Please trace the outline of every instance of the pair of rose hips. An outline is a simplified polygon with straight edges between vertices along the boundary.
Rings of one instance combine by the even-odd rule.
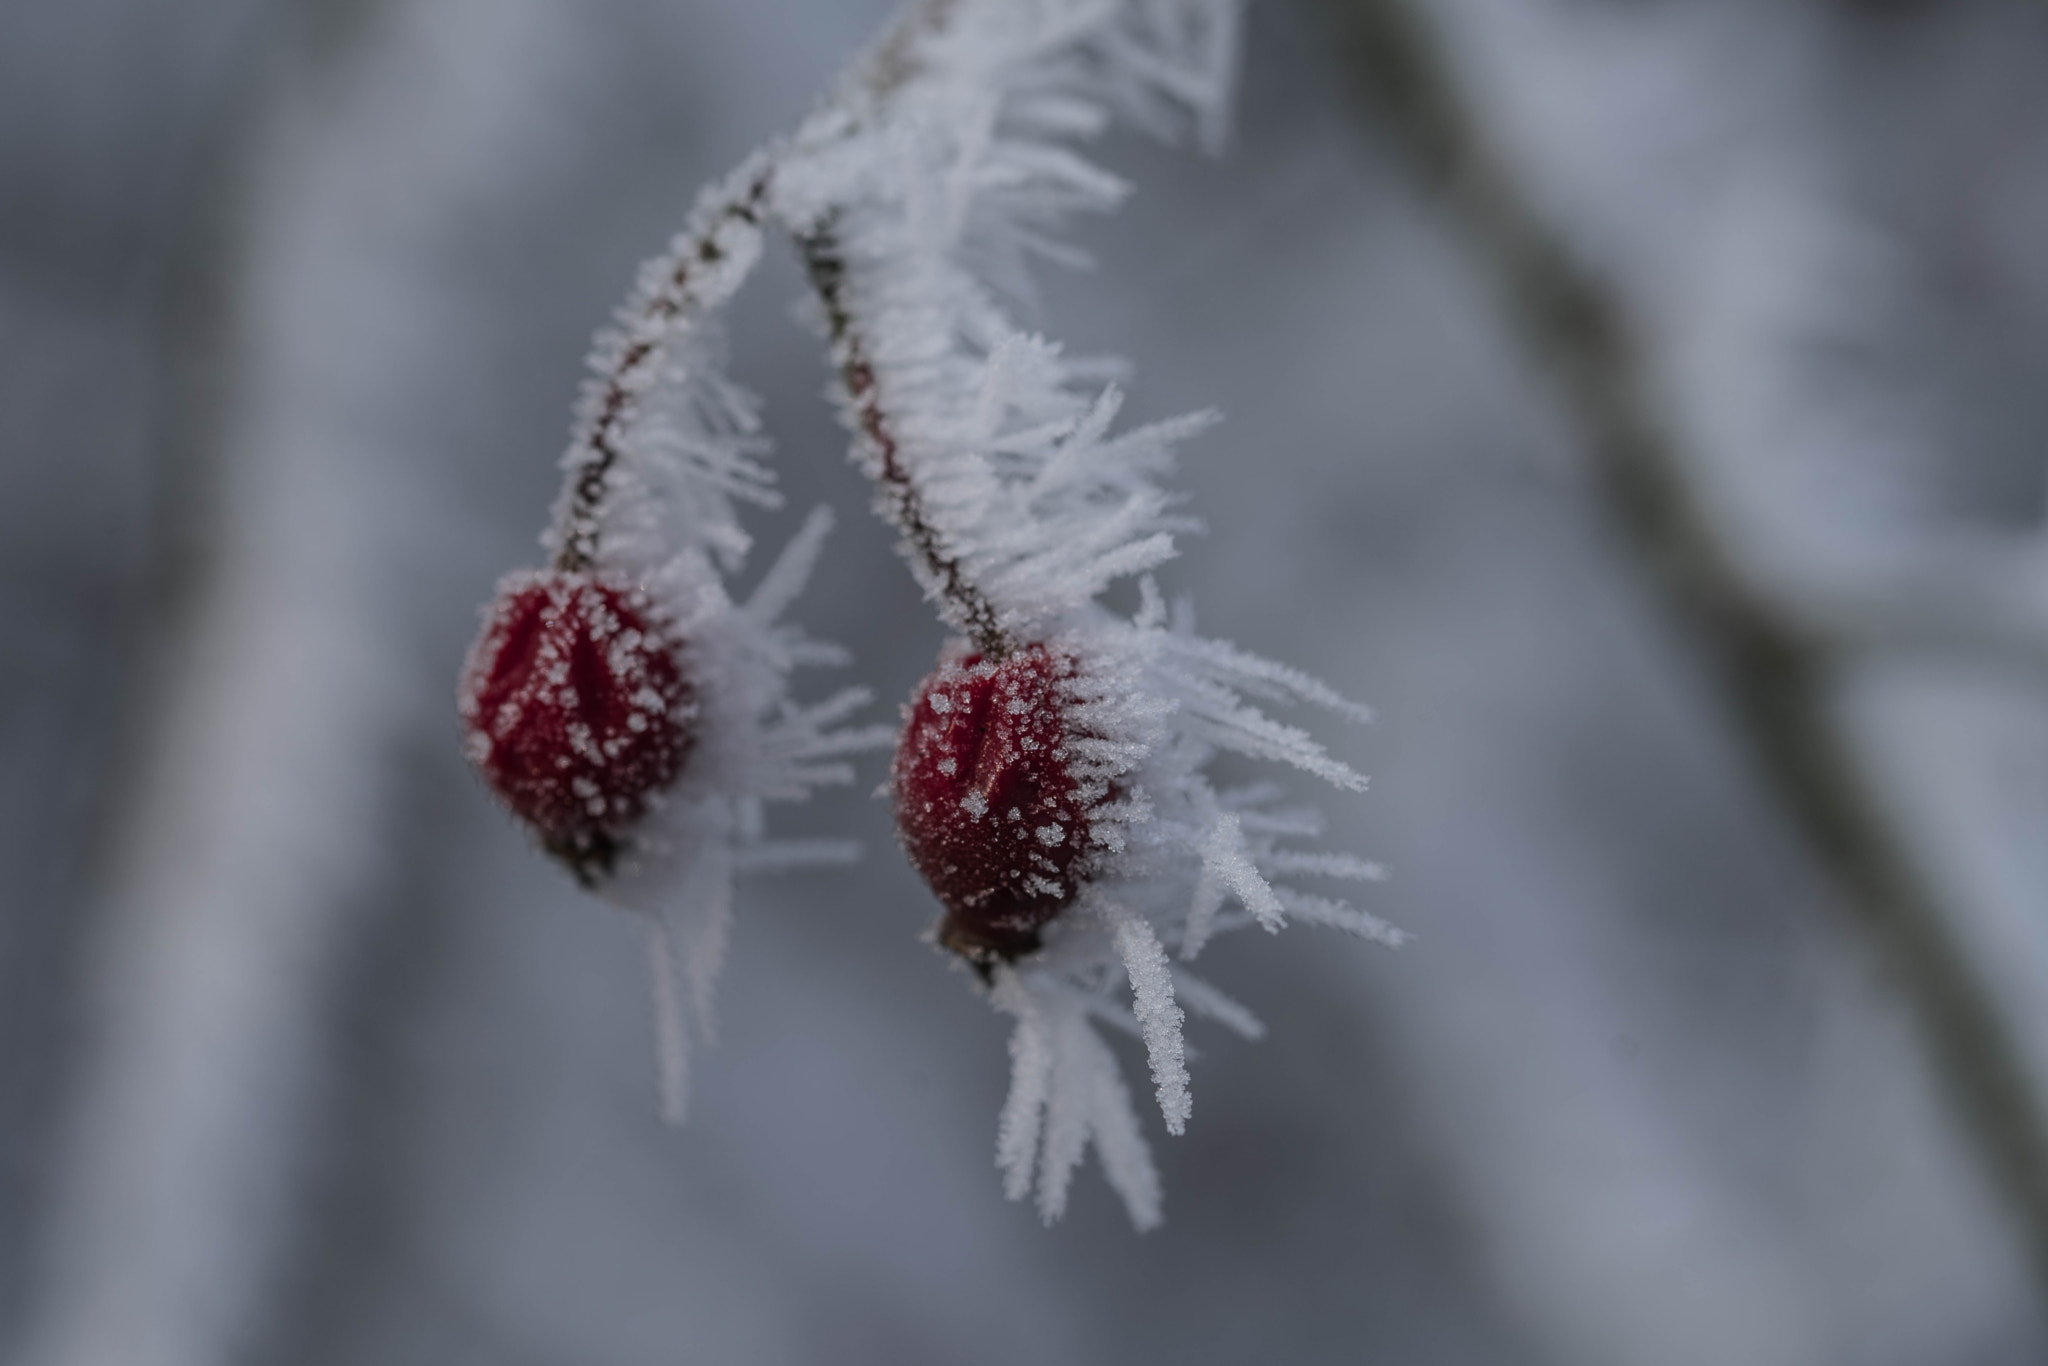
[[[458,697],[471,760],[499,797],[587,887],[600,883],[632,840],[632,833],[683,775],[698,737],[698,703],[688,670],[688,644],[662,622],[645,595],[585,571],[554,570],[517,576],[502,587],[465,666]],[[1092,806],[1073,774],[1063,688],[1075,672],[1072,660],[1040,643],[992,659],[977,654],[943,665],[919,684],[896,748],[891,775],[896,823],[905,851],[945,908],[939,941],[983,968],[1035,950],[1043,928],[1073,900],[1084,868]]]

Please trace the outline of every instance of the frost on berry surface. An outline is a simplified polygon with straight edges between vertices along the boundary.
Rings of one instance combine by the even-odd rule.
[[[898,742],[891,782],[897,823],[907,854],[947,910],[939,940],[978,964],[1012,960],[1039,947],[1041,929],[1071,903],[1078,887],[1076,863],[1091,842],[1089,821],[1107,793],[1082,787],[1071,770],[1062,686],[1074,673],[1073,662],[1036,646],[996,662],[975,654],[942,666],[919,687]]]
[[[595,885],[612,870],[626,834],[678,775],[694,742],[695,696],[683,673],[678,643],[656,624],[640,595],[581,573],[554,572],[510,575],[486,611],[483,629],[465,667],[458,699],[469,757],[499,796],[586,885]]]

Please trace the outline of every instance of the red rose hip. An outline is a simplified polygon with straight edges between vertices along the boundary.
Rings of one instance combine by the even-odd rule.
[[[583,573],[557,570],[512,576],[502,584],[466,661],[457,695],[468,755],[494,791],[587,886],[612,869],[630,827],[644,815],[651,797],[675,781],[693,745],[693,691],[681,668],[678,639],[657,623],[644,596]]]
[[[991,662],[978,653],[938,669],[917,688],[893,762],[892,783],[898,831],[909,857],[946,909],[939,941],[983,968],[1036,950],[1042,929],[1075,898],[1088,838],[1088,803],[1071,772],[1068,745],[1072,737],[1061,694],[1074,662],[1039,644]]]

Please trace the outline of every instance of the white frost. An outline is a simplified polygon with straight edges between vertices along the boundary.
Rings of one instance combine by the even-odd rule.
[[[1102,901],[1101,911],[1112,926],[1119,954],[1128,974],[1135,1002],[1134,1012],[1143,1032],[1159,1102],[1169,1133],[1182,1134],[1192,1109],[1181,1028],[1185,1016],[1175,1001],[1174,978],[1166,954],[1149,922],[1118,904]]]

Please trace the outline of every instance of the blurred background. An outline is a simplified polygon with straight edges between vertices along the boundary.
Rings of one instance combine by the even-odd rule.
[[[1399,954],[1303,931],[1230,943],[1209,967],[1272,1028],[1257,1046],[1197,1028],[1195,1123],[1159,1147],[1168,1225],[1138,1238],[1091,1166],[1058,1228],[1001,1199],[992,1154],[1006,1027],[919,938],[935,908],[896,852],[873,781],[783,816],[785,830],[858,834],[865,864],[749,886],[688,1128],[658,1123],[641,937],[531,850],[462,766],[450,694],[480,603],[503,570],[534,560],[587,339],[708,178],[784,128],[888,12],[879,0],[24,0],[0,11],[0,1359],[31,1365],[1259,1362],[1984,1365],[2048,1361],[2048,1173],[2040,1140],[2048,1054],[2048,11],[1986,0],[1256,0],[1249,12],[1238,140],[1213,160],[1116,135],[1099,152],[1139,188],[1124,214],[1083,228],[1096,270],[1047,280],[1035,326],[1135,360],[1134,417],[1218,405],[1227,423],[1187,449],[1182,481],[1210,526],[1168,573],[1214,634],[1303,667],[1380,709],[1379,726],[1330,738],[1376,781],[1366,800],[1331,803],[1332,843],[1392,865],[1370,908],[1417,935]],[[886,716],[931,664],[940,635],[864,505],[785,255],[746,294],[731,330],[734,373],[764,395],[790,507],[763,528],[772,544],[820,500],[848,513],[799,618],[853,648]],[[1727,560],[1707,568],[1800,622],[1791,725],[1758,728],[1613,473],[1592,393],[1623,396]],[[1429,164],[1433,127],[1492,149],[1519,212],[1625,340],[1603,350],[1502,303],[1532,279]],[[1846,852],[1781,762],[1818,744],[1860,825]],[[1391,81],[1372,26],[1396,14],[1448,105]]]

